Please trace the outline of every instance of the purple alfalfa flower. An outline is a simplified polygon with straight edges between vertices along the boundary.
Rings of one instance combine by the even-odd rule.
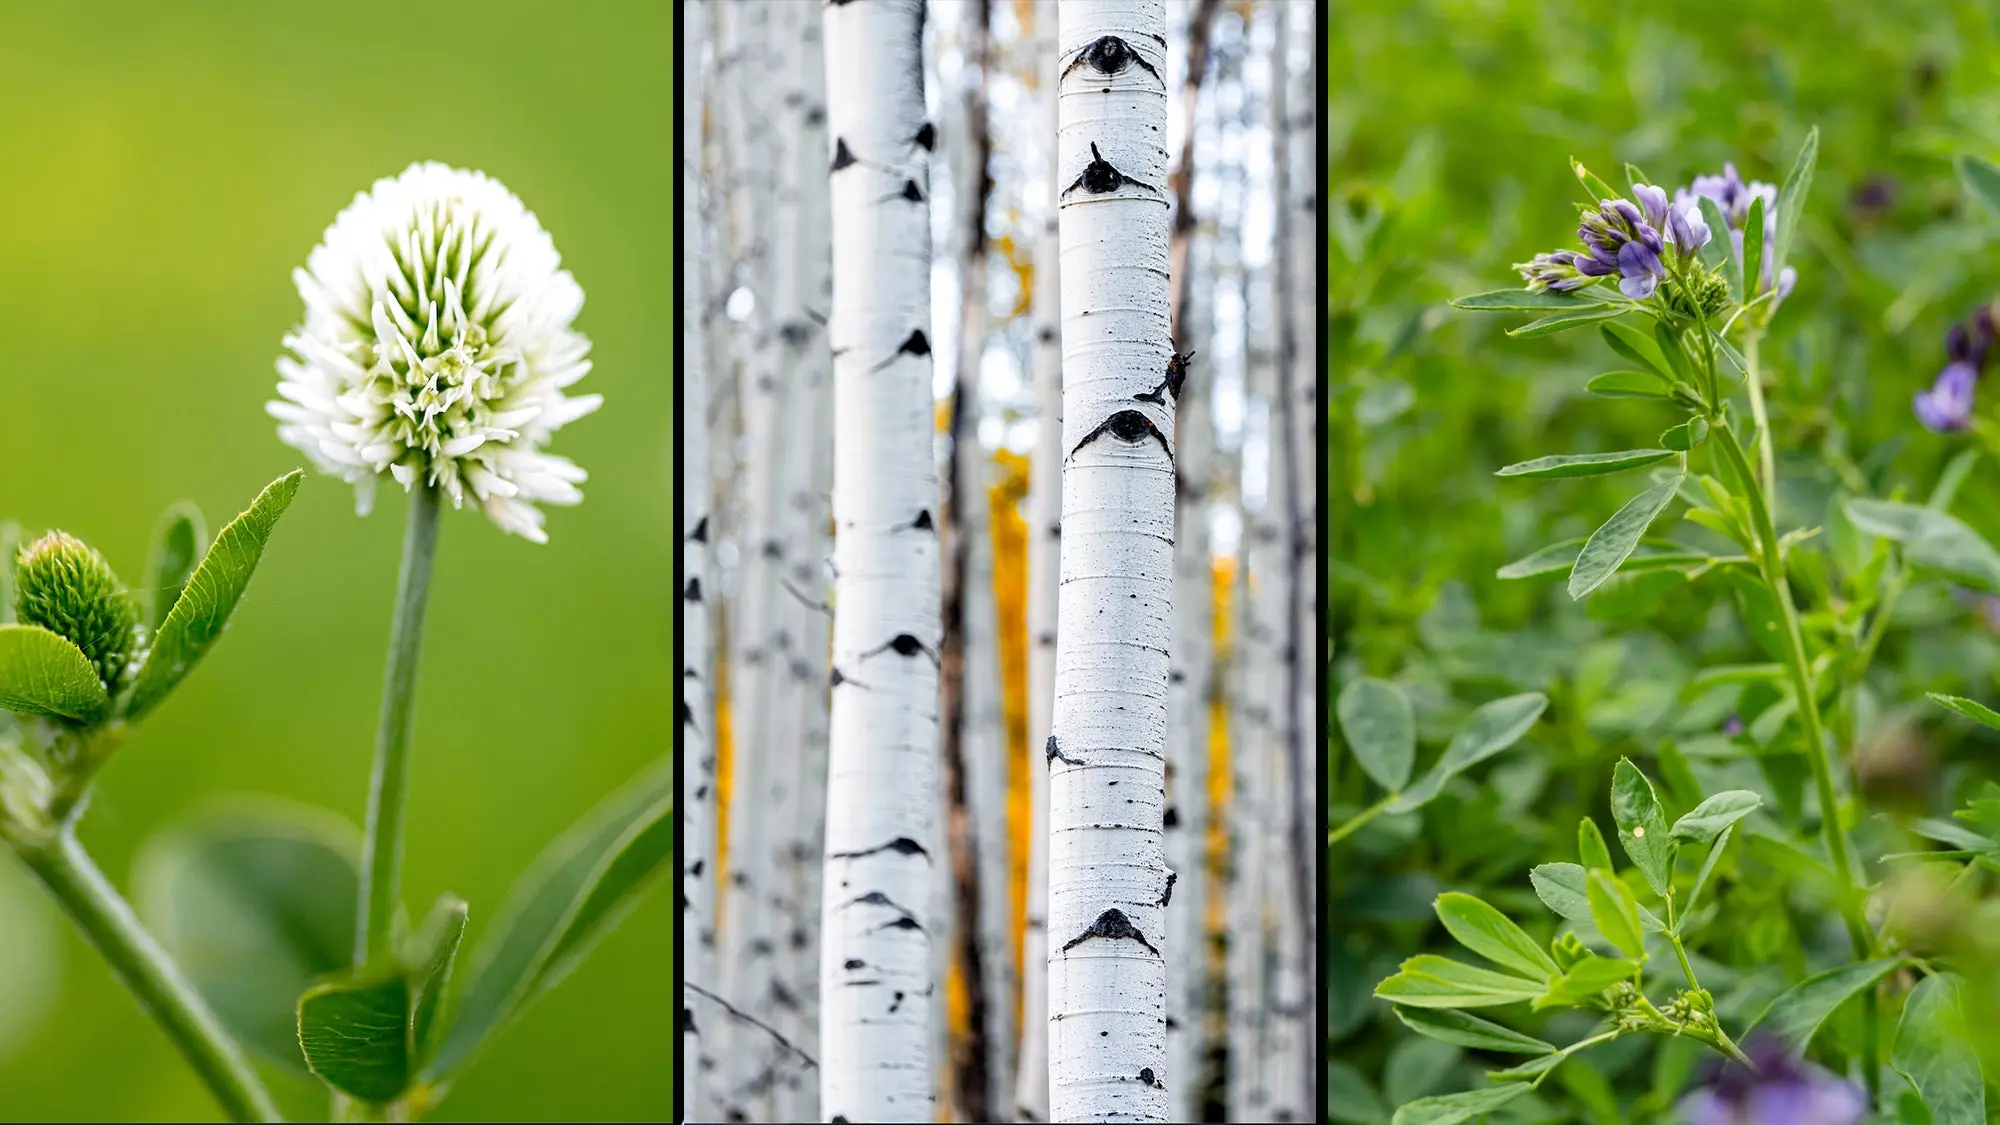
[[[1516,264],[1514,268],[1520,272],[1530,290],[1538,292],[1548,290],[1567,293],[1592,283],[1595,278],[1609,275],[1616,271],[1585,255],[1566,249],[1536,255],[1530,262]]]
[[[1741,735],[1745,732],[1746,727],[1740,715],[1732,713],[1725,718],[1722,727],[1723,733],[1727,736],[1733,738]]]
[[[1764,203],[1762,220],[1764,250],[1755,287],[1757,295],[1773,290],[1772,307],[1782,302],[1795,286],[1798,274],[1790,267],[1774,269],[1778,214],[1778,187],[1763,181],[1743,182],[1732,163],[1725,163],[1723,176],[1696,176],[1690,187],[1677,190],[1674,197],[1675,209],[1699,215],[1699,200],[1704,197],[1714,200],[1725,217],[1733,253],[1738,262],[1742,262],[1744,250],[1744,232],[1751,202],[1760,197]]]
[[[1963,430],[1969,423],[1974,402],[1974,393],[1978,377],[1978,369],[1966,361],[1954,361],[1947,364],[1929,390],[1920,392],[1914,397],[1913,408],[1918,420],[1930,431],[1941,433]]]
[[[1663,247],[1661,235],[1638,206],[1624,199],[1601,200],[1599,210],[1584,212],[1577,230],[1591,259],[1600,266],[1615,268],[1620,277],[1620,291],[1634,300],[1642,300],[1651,295],[1667,274],[1660,257]]]
[[[1766,1038],[1751,1041],[1745,1049],[1752,1061],[1752,1069],[1730,1062],[1682,1105],[1688,1125],[1855,1125],[1867,1113],[1867,1098],[1859,1088],[1792,1055],[1780,1041]]]
[[[1642,209],[1646,221],[1657,229],[1664,230],[1668,219],[1669,204],[1665,191],[1655,185],[1643,184],[1633,184],[1633,193]]]

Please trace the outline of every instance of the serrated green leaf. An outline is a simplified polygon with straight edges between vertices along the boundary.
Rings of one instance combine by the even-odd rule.
[[[1644,958],[1644,946],[1637,900],[1628,886],[1614,876],[1604,871],[1594,869],[1587,872],[1585,891],[1592,919],[1599,931],[1619,951],[1635,959]]]
[[[1542,982],[1480,968],[1439,956],[1426,954],[1412,957],[1403,962],[1398,973],[1377,985],[1374,995],[1397,1004],[1434,1008],[1482,1007],[1527,1001],[1542,993],[1544,986]]]
[[[1666,897],[1671,893],[1676,847],[1670,834],[1656,793],[1650,781],[1629,759],[1621,758],[1614,770],[1610,802],[1621,845],[1656,894]]]
[[[1711,795],[1675,822],[1670,831],[1673,838],[1708,844],[1732,825],[1762,805],[1762,796],[1747,790],[1728,790]]]
[[[1932,692],[1928,692],[1927,697],[1942,706],[1960,715],[1990,728],[2000,729],[2000,714],[1971,699]]]
[[[1415,729],[1412,708],[1402,689],[1392,682],[1374,678],[1360,678],[1347,685],[1338,698],[1336,710],[1343,737],[1364,771],[1388,792],[1399,792],[1408,782],[1414,765]]]
[[[2000,218],[2000,168],[1979,156],[1963,155],[1958,158],[1957,165],[1959,177],[1972,198],[1985,207],[1990,217]]]
[[[1811,976],[1774,998],[1752,1023],[1751,1027],[1762,1027],[1797,1051],[1804,1051],[1828,1018],[1843,1004],[1896,970],[1903,963],[1895,957],[1842,965]]]
[[[124,710],[129,717],[137,718],[156,706],[194,667],[222,633],[253,575],[275,524],[291,502],[303,479],[303,473],[295,470],[266,487],[249,508],[222,530],[206,553],[160,627]]]
[[[1675,455],[1673,451],[1662,449],[1650,449],[1586,454],[1550,455],[1506,466],[1496,472],[1496,476],[1550,479],[1602,475],[1658,463]]]
[[[1579,821],[1578,836],[1580,862],[1584,868],[1614,870],[1606,842],[1593,818],[1587,815]]]
[[[1960,979],[1951,973],[1928,976],[1911,991],[1896,1031],[1891,1064],[1915,1086],[1929,1109],[1932,1125],[1987,1125],[1983,1071],[1962,1007]]]
[[[1477,897],[1459,892],[1448,892],[1439,896],[1434,905],[1435,911],[1449,933],[1466,948],[1493,963],[1521,975],[1545,981],[1560,971],[1546,950],[1499,910]]]
[[[1591,956],[1578,961],[1560,978],[1551,982],[1546,993],[1533,1002],[1532,1009],[1538,1011],[1553,1007],[1571,1007],[1582,1006],[1599,997],[1604,990],[1624,981],[1633,981],[1640,967],[1637,962],[1622,959]]]
[[[1586,382],[1585,389],[1589,393],[1608,398],[1637,398],[1667,400],[1672,382],[1652,372],[1629,370],[1615,370],[1596,375]]]
[[[1626,504],[1591,536],[1579,554],[1568,583],[1568,592],[1573,599],[1580,600],[1614,574],[1632,553],[1649,526],[1671,502],[1683,477],[1677,476],[1650,488]]]
[[[1547,696],[1534,692],[1507,697],[1482,705],[1453,739],[1435,765],[1391,806],[1392,812],[1407,812],[1420,808],[1436,797],[1446,783],[1462,771],[1510,747],[1531,729],[1547,705]]]
[[[1525,289],[1509,289],[1486,292],[1452,299],[1450,303],[1453,307],[1471,311],[1534,311],[1541,312],[1570,311],[1607,304],[1608,299],[1596,293],[1594,289],[1587,287],[1572,294],[1549,291],[1538,292]]]
[[[317,978],[346,970],[353,960],[360,832],[352,824],[325,810],[267,799],[226,803],[148,841],[135,866],[136,895],[146,924],[171,954],[191,984],[232,1033],[266,1060],[305,1071],[298,1035],[298,997]]]
[[[335,1089],[373,1106],[392,1102],[408,1090],[414,1073],[409,1018],[410,985],[398,967],[369,976],[340,978],[311,987],[298,1001],[298,1038],[311,1071]]]
[[[1898,502],[1851,499],[1844,509],[1850,521],[1861,531],[1900,543],[1909,562],[1986,592],[2000,594],[2000,552],[1970,527],[1946,513],[1923,506]]]
[[[1507,336],[1523,339],[1535,338],[1555,334],[1620,316],[1627,311],[1626,307],[1615,305],[1603,305],[1559,313],[1541,318],[1507,332]]]
[[[1816,126],[1810,129],[1792,168],[1781,187],[1778,196],[1778,221],[1776,229],[1776,245],[1772,273],[1774,280],[1780,269],[1788,263],[1800,216],[1810,190],[1818,150],[1818,131]]]
[[[1393,1010],[1399,1020],[1421,1035],[1466,1048],[1518,1054],[1538,1054],[1555,1052],[1553,1045],[1483,1018],[1459,1010],[1397,1006]]]
[[[486,1039],[570,971],[593,943],[620,920],[670,855],[672,836],[670,771],[664,766],[652,769],[595,808],[548,847],[514,885],[477,952],[471,978],[436,1057],[424,1071],[433,1080],[462,1066]]]
[[[434,1050],[439,1029],[437,1015],[452,973],[469,914],[468,904],[462,899],[448,894],[440,897],[434,905],[406,960],[406,968],[411,972],[411,1043],[420,1061]]]
[[[76,645],[60,635],[36,625],[0,624],[0,708],[24,714],[49,715],[90,724],[102,718],[109,705],[108,695],[88,657]]]
[[[1392,1120],[1392,1125],[1454,1125],[1491,1112],[1528,1092],[1533,1087],[1528,1082],[1512,1082],[1504,1085],[1421,1099],[1405,1104],[1397,1110]]]
[[[199,511],[192,503],[183,501],[169,508],[163,515],[155,531],[149,555],[146,618],[145,623],[149,632],[157,632],[187,584],[206,546],[206,528]]]

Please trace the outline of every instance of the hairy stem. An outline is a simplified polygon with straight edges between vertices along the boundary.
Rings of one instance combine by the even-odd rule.
[[[358,968],[386,962],[391,952],[392,925],[399,889],[410,742],[422,630],[434,558],[441,497],[434,487],[425,486],[412,492],[398,587],[364,835],[355,961]]]
[[[232,1121],[281,1122],[280,1111],[240,1049],[119,894],[92,861],[67,827],[40,844],[16,849],[26,865],[55,898],[156,1021],[208,1087]]]

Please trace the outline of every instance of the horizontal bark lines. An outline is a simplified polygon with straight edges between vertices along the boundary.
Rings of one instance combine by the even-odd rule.
[[[931,852],[937,798],[938,653],[941,631],[929,337],[929,209],[899,195],[907,183],[926,197],[934,132],[924,116],[921,0],[851,0],[824,9],[832,218],[833,301],[829,330],[835,373],[833,508],[835,573],[832,700],[821,938],[821,1115],[855,1121],[930,1121],[933,1113],[931,1049],[933,937],[922,920],[943,859]]]
[[[1172,354],[1168,302],[1168,209],[1165,188],[1165,0],[1073,0],[1060,6],[1059,181],[1064,409],[1061,576],[1054,712],[1049,747],[1049,1038],[1051,1117],[1055,1120],[1166,1120],[1166,984],[1164,907],[1169,879],[1163,849],[1164,763],[1175,478],[1171,397],[1158,396]]]

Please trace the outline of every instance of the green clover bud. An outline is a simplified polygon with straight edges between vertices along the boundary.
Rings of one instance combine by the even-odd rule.
[[[53,531],[19,550],[15,563],[14,604],[19,622],[40,626],[67,639],[84,652],[108,690],[116,691],[134,652],[139,617],[138,609],[101,553],[66,532]]]

